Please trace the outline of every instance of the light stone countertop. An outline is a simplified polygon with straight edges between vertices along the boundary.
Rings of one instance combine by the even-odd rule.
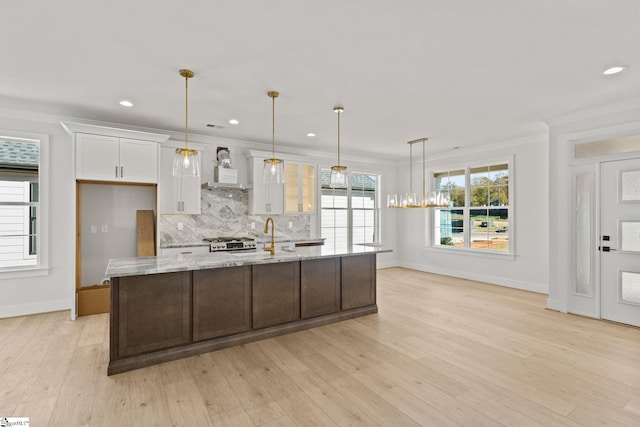
[[[348,249],[340,250],[326,246],[299,247],[294,250],[282,250],[273,255],[266,251],[246,252],[239,251],[233,252],[198,254],[184,254],[163,256],[116,258],[110,259],[106,270],[105,277],[120,277],[194,270],[200,270],[258,264],[263,264],[341,256],[350,256],[390,252],[393,250],[378,246],[354,245]]]
[[[209,246],[211,243],[204,241],[198,242],[176,243],[170,243],[161,245],[160,249],[177,248],[185,248],[190,247]],[[324,243],[325,238],[276,238],[274,243],[301,243],[320,242]],[[256,243],[259,244],[270,243],[270,237],[265,237],[263,238],[256,238]]]

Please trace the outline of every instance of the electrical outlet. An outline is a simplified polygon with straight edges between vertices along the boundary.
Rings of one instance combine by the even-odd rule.
[[[256,226],[255,222],[252,221],[250,224],[250,228],[253,229],[255,229],[255,224]]]
[[[108,231],[108,226],[107,224],[103,224],[102,223],[101,228],[102,233],[107,233]]]
[[[97,225],[91,225],[90,228],[90,232],[93,234],[97,233]]]
[[[292,229],[293,227],[293,222],[291,221],[289,221],[288,224],[289,229]]]
[[[182,231],[184,227],[183,224],[184,223],[178,223],[177,225],[177,229],[180,231]]]

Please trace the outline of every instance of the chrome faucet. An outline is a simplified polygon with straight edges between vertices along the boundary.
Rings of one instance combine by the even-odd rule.
[[[271,222],[271,245],[270,247],[266,247],[266,245],[263,249],[264,251],[268,251],[272,254],[270,255],[275,255],[275,242],[274,238],[275,228],[274,221],[272,217],[268,217],[265,224],[264,233],[268,235],[269,226],[269,222]]]

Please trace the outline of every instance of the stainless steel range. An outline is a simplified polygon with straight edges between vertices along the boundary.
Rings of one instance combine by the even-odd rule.
[[[210,252],[237,251],[256,251],[256,243],[255,239],[247,237],[217,237],[215,238],[205,238],[204,241],[210,242]]]

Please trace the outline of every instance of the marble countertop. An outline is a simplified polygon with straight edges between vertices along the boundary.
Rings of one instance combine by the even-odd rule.
[[[232,252],[200,254],[184,254],[164,256],[118,258],[110,259],[106,271],[105,276],[109,278],[183,271],[210,269],[248,265],[273,263],[338,256],[352,256],[365,254],[384,253],[393,251],[380,246],[354,245],[350,248],[340,250],[323,246],[298,247],[293,250],[282,250],[273,255],[266,251],[246,252]]]
[[[173,243],[162,244],[160,248],[184,248],[188,247],[209,246],[210,244],[209,242],[201,241],[199,242]],[[277,243],[286,243],[319,242],[323,242],[326,240],[323,238],[301,238],[297,239],[293,238],[276,238],[275,241]],[[256,243],[261,244],[270,242],[270,237],[263,238],[256,238]]]

